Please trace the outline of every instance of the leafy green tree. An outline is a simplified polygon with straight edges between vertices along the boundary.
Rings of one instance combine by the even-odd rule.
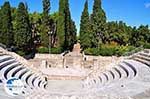
[[[32,33],[32,39],[34,42],[35,48],[37,44],[38,45],[39,45],[41,41],[40,40],[40,32],[41,28],[40,27],[42,23],[41,21],[42,15],[40,13],[34,12],[32,13],[29,14],[29,15],[31,27]]]
[[[15,43],[17,47],[18,48],[25,51],[30,48],[31,40],[32,36],[31,27],[29,19],[29,17],[28,13],[27,8],[23,2],[20,2],[17,10],[16,19],[15,34],[14,38],[15,36],[14,40],[15,38]]]
[[[138,33],[136,26],[135,28],[134,26],[130,35],[129,41],[131,45],[136,46],[137,46],[138,36],[139,36]]]
[[[93,42],[92,45],[94,47],[98,47],[98,45],[105,42],[105,33],[106,27],[105,29],[106,25],[106,18],[105,13],[101,6],[101,0],[94,0],[93,11],[91,15],[91,26],[93,35],[92,42]]]
[[[86,0],[84,7],[84,9],[82,13],[80,24],[80,39],[79,37],[81,45],[83,49],[89,48],[92,47],[91,44],[91,35],[90,26],[90,22],[88,8],[88,0]]]
[[[12,20],[11,13],[11,8],[9,2],[5,2],[1,9],[1,28],[2,26],[1,33],[1,40],[2,38],[1,43],[2,43],[6,45],[8,47],[9,47],[13,44],[14,38],[13,40],[14,35],[13,30]]]
[[[137,29],[138,33],[137,42],[137,46],[140,46],[145,44],[146,43],[150,43],[149,40],[150,42],[149,38],[150,40],[150,31],[148,25],[144,26],[145,25],[142,25]]]
[[[107,25],[107,31],[109,35],[109,39],[108,37],[109,43],[113,41],[114,42],[118,43],[120,45],[125,45],[130,44],[129,41],[130,36],[132,31],[132,28],[128,26],[123,22],[122,21],[116,22],[118,21],[115,22],[111,21],[113,22],[108,22]]]

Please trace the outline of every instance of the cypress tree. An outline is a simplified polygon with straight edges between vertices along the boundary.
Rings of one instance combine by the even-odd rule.
[[[15,41],[17,48],[20,48],[22,50],[26,50],[26,48],[29,48],[29,44],[31,40],[32,36],[30,23],[29,21],[29,17],[27,9],[23,2],[20,2],[18,7],[16,17],[16,22],[15,37]]]
[[[3,6],[2,5],[1,14],[1,20],[2,18],[1,25],[2,29],[1,30],[2,39],[1,43],[5,44],[7,47],[10,47],[13,43],[14,40],[13,39],[14,36],[13,31],[12,19],[11,14],[11,8],[9,2],[5,2]]]
[[[50,0],[44,0],[42,1],[43,3],[43,20],[42,20],[45,25],[49,25],[49,19],[50,5]]]
[[[93,35],[93,39],[92,42],[93,40],[92,46],[94,47],[98,47],[99,44],[104,42],[105,37],[105,33],[106,19],[105,13],[101,6],[101,0],[94,0],[93,11],[91,15],[91,26]]]
[[[64,19],[65,15],[64,15],[65,1],[66,0],[59,0],[59,17],[57,23],[57,29],[58,43],[58,47],[62,47],[63,49],[65,38],[65,31],[64,26],[65,28]]]
[[[91,46],[91,41],[90,38],[91,40],[90,35],[91,37],[90,30],[90,24],[89,20],[90,22],[89,18],[88,5],[88,0],[86,0],[84,7],[84,9],[82,13],[80,24],[80,42],[83,49],[90,48]]]
[[[64,22],[65,24],[65,41],[64,44],[65,42],[64,48],[65,50],[69,50],[71,46],[71,40],[70,42],[71,38],[71,17],[70,13],[68,0],[66,0],[65,3],[65,10],[64,8],[65,18],[64,16],[65,20]]]
[[[42,1],[43,3],[43,9],[42,22],[41,36],[41,42],[43,46],[48,47],[49,43],[49,39],[50,27],[51,27],[50,24],[49,14],[50,10],[50,1],[48,0],[44,0]]]
[[[73,34],[72,36],[72,32],[71,28],[72,29],[71,25],[72,25],[71,15],[70,13],[68,0],[60,0],[59,3],[59,17],[57,23],[57,28],[58,42],[58,46],[63,48],[63,50],[67,50],[71,49],[73,45],[72,42]]]
[[[69,46],[70,50],[72,50],[74,45],[77,41],[76,34],[77,36],[77,31],[75,23],[72,19],[71,21],[70,30],[70,41],[69,39],[70,43],[70,48]]]

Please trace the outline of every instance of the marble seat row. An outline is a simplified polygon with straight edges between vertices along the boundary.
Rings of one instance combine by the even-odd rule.
[[[148,51],[146,51],[141,52],[133,56],[128,59],[126,59],[122,61],[117,65],[108,70],[106,70],[102,72],[98,72],[95,74],[91,74],[94,75],[87,78],[89,79],[85,79],[84,82],[85,82],[83,86],[89,88],[96,86],[96,87],[100,85],[101,86],[103,86],[112,82],[120,80],[128,79],[132,79],[136,77],[138,73],[138,71],[140,66],[134,63],[137,62],[136,61],[141,63],[145,65],[142,66],[146,66],[150,67],[150,52]],[[135,62],[130,62],[130,60],[134,60]]]
[[[140,53],[132,57],[131,58],[136,61],[140,62],[148,66],[149,68],[150,66],[150,52],[148,53],[143,53],[145,52],[141,53]]]
[[[45,88],[47,84],[46,78],[45,78],[39,74],[34,72],[26,66],[25,66],[21,63],[17,61],[14,57],[10,55],[4,54],[1,51],[0,56],[0,74],[2,82],[5,83],[9,78],[14,77],[21,79],[25,86],[24,91],[21,93],[26,94],[27,90],[30,92],[29,90],[45,89]]]

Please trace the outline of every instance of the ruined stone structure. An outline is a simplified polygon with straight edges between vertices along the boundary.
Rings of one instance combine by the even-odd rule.
[[[0,49],[0,76],[2,81],[4,82],[10,77],[17,77],[21,79],[24,83],[25,85],[25,89],[23,93],[21,94],[27,99],[149,99],[150,97],[150,93],[149,95],[150,89],[150,51],[149,49],[145,49],[145,50],[135,54],[123,59],[117,63],[115,64],[108,64],[108,66],[102,69],[101,70],[98,66],[98,69],[93,69],[93,72],[86,76],[82,81],[78,80],[68,81],[70,82],[63,80],[56,81],[58,80],[49,80],[47,83],[47,80],[41,75],[36,71],[26,64],[27,64],[24,59],[19,60],[18,55],[13,54],[10,52]],[[1,92],[0,95],[4,94],[0,87]],[[10,99],[17,99],[16,97],[12,98]],[[91,56],[90,56],[86,58],[91,58]],[[65,69],[69,71],[71,70],[69,69]],[[4,95],[5,98],[8,95]],[[23,99],[21,98],[17,98],[19,99]],[[99,63],[94,63],[97,64]]]
[[[80,44],[78,43],[76,44],[75,44],[72,52],[70,52],[64,56],[64,68],[83,68],[85,67],[82,67],[83,57],[83,55],[79,52],[81,51]]]
[[[114,57],[116,56],[108,57],[96,56],[92,56],[84,55],[84,53],[81,53],[81,51],[80,44],[79,43],[75,44],[72,52],[70,52],[63,56],[62,54],[36,54],[34,59],[29,60],[29,63],[34,64],[32,65],[37,67],[35,68],[41,68],[38,66],[49,68],[64,68],[81,69],[98,69],[99,67],[103,67],[111,63],[119,61],[119,60],[123,58],[121,57]],[[44,64],[46,65],[48,66],[44,66]]]

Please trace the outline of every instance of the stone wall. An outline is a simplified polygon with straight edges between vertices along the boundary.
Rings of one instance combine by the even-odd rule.
[[[48,67],[52,67],[63,68],[63,57],[59,54],[36,54],[34,59],[29,60],[29,62],[33,64],[34,66],[39,67],[40,67],[43,60],[45,60],[47,62],[48,66]]]
[[[46,67],[55,68],[79,68],[94,69],[101,68],[105,67],[105,66],[113,63],[117,63],[122,59],[125,57],[118,57],[114,56],[110,57],[96,56],[88,56],[86,55],[82,56],[84,55],[76,56],[64,56],[64,57],[59,54],[36,54],[34,59],[29,60],[30,64],[32,64],[37,67],[40,67],[43,60],[47,61],[48,66]]]

